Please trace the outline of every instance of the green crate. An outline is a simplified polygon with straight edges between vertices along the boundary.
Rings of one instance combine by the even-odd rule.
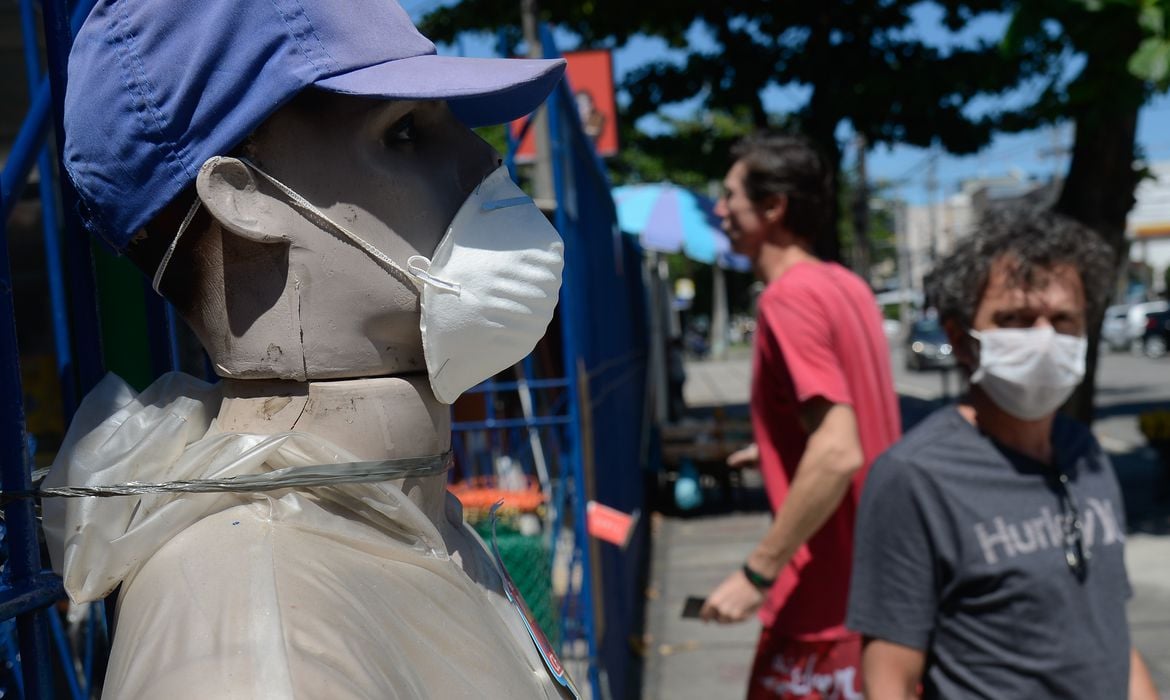
[[[551,563],[548,550],[541,535],[525,535],[497,523],[497,544],[501,558],[513,581],[537,622],[555,648],[560,644],[560,620],[552,588]],[[490,547],[491,531],[487,523],[477,523],[473,525]]]

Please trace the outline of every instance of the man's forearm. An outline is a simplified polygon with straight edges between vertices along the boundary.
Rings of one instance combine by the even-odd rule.
[[[769,578],[775,577],[791,559],[802,544],[820,529],[839,505],[850,486],[853,476],[863,465],[864,458],[856,439],[842,439],[836,433],[820,434],[818,430],[810,438],[787,495],[778,510],[771,527],[749,557],[748,564],[755,570]]]
[[[915,700],[919,698],[918,689],[925,665],[925,652],[878,639],[867,639],[863,645],[861,673],[866,700]]]
[[[1136,648],[1131,648],[1131,655],[1129,689],[1128,700],[1157,700],[1158,693],[1144,661]]]

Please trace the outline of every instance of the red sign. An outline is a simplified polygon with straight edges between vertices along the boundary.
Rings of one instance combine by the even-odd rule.
[[[583,130],[593,142],[600,157],[614,156],[618,150],[617,116],[613,80],[612,58],[609,50],[588,50],[564,53],[567,63],[565,79],[574,97]],[[535,156],[535,146],[531,130],[521,142],[516,152],[516,162],[531,162]],[[511,128],[514,135],[519,133],[527,119],[512,122]]]

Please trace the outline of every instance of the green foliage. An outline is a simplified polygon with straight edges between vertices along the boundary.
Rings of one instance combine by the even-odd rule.
[[[750,122],[742,117],[720,112],[705,111],[696,119],[669,119],[670,133],[660,135],[649,135],[638,132],[626,119],[621,126],[622,149],[610,163],[610,173],[615,184],[667,181],[707,194],[712,182],[720,182],[728,166],[728,152],[732,144],[750,132]]]
[[[489,144],[499,153],[506,153],[507,149],[507,134],[505,125],[494,125],[490,126],[476,128],[475,131],[481,138]]]
[[[1164,90],[1170,88],[1170,0],[1139,0],[1138,24],[1147,35],[1143,40],[1138,49],[1131,57],[1128,66],[1131,73],[1143,80],[1150,81],[1157,89]]]
[[[1167,29],[1167,10],[1170,3],[1153,0],[1142,0],[1139,4],[1139,12],[1138,21],[1143,30],[1155,36],[1165,37]]]
[[[1012,13],[1012,20],[1000,48],[1006,58],[1020,61],[1033,74],[1045,80],[1045,89],[1033,102],[1006,116],[997,126],[1005,130],[1018,131],[1072,116],[1117,114],[1136,110],[1148,99],[1151,92],[1170,89],[1170,0],[1010,0],[1003,3],[1003,8]],[[1062,79],[1067,60],[1053,60],[1053,56],[1068,57],[1077,55],[1087,58],[1086,67],[1070,80]]]
[[[1137,51],[1131,58],[1128,64],[1129,70],[1135,75],[1154,83],[1160,87],[1170,86],[1170,42],[1165,39],[1151,37],[1144,40]]]
[[[988,143],[997,124],[997,114],[969,115],[965,109],[974,97],[1001,94],[1018,86],[1039,67],[1002,51],[993,41],[945,50],[924,44],[911,30],[913,9],[929,4],[920,0],[852,0],[848,2],[771,2],[767,0],[642,0],[542,0],[542,19],[579,36],[582,46],[620,46],[636,35],[659,38],[682,53],[682,61],[658,60],[631,71],[621,83],[630,100],[623,112],[623,154],[613,163],[616,182],[669,179],[693,187],[723,176],[727,147],[739,135],[764,126],[800,130],[820,146],[836,175],[842,153],[836,139],[837,127],[846,121],[872,145],[902,143],[923,146],[939,145],[955,154],[973,153]],[[510,39],[518,40],[519,4],[512,0],[466,0],[434,11],[419,24],[424,33],[439,41],[452,41],[460,31],[503,30]],[[700,118],[691,122],[667,121],[673,129],[664,134],[646,135],[630,127],[638,119],[697,96],[701,99]],[[1000,10],[1006,0],[966,0],[943,3],[946,26],[957,32],[982,12]],[[768,114],[761,97],[766,89],[787,86],[808,87],[808,98],[790,114]],[[1055,59],[1032,46],[1031,60],[1046,69]],[[831,236],[820,253],[836,258],[837,248]],[[707,41],[691,42],[692,32],[707,36]]]
[[[1000,92],[1016,85],[1026,74],[989,44],[943,52],[922,43],[908,31],[917,0],[860,0],[831,3],[773,3],[766,0],[695,0],[623,2],[616,0],[547,0],[541,4],[544,18],[578,35],[585,45],[620,45],[636,34],[658,37],[686,53],[682,64],[658,60],[635,71],[622,83],[632,100],[625,116],[631,120],[657,111],[660,107],[702,95],[705,108],[725,114],[746,113],[755,127],[767,126],[772,120],[763,107],[760,92],[768,86],[804,85],[812,88],[812,95],[793,117],[803,131],[829,142],[839,121],[848,120],[874,144],[895,142],[928,145],[937,142],[956,154],[973,152],[986,143],[992,133],[990,119],[970,119],[962,113],[966,102],[977,95]],[[467,0],[435,11],[420,23],[424,33],[448,42],[461,30],[493,30],[518,24],[518,2],[498,0]],[[951,3],[946,22],[956,30],[984,9],[997,9],[998,3],[976,2]],[[696,48],[688,42],[688,31],[705,31],[717,44],[712,51]]]

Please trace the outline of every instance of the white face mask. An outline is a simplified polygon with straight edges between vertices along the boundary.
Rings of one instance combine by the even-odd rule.
[[[971,378],[972,384],[976,384],[1004,411],[1022,420],[1036,420],[1052,413],[1069,397],[1084,376],[1087,342],[1084,337],[1060,334],[1050,327],[1016,329],[993,329],[980,332],[969,331],[980,342],[979,365]]]
[[[564,244],[558,233],[531,199],[512,180],[503,165],[486,178],[466,199],[429,259],[418,254],[410,257],[405,268],[368,242],[332,220],[310,202],[251,163],[242,161],[284,193],[307,219],[344,237],[376,260],[405,276],[420,288],[420,328],[431,387],[438,400],[451,404],[465,391],[519,361],[530,353],[547,329],[557,303],[563,265]],[[197,198],[154,276],[155,291],[178,241],[199,206]]]
[[[502,165],[468,196],[429,260],[417,254],[408,259],[409,273],[423,281],[420,327],[431,386],[438,400],[451,404],[463,392],[526,357],[545,333],[557,303],[563,267],[564,243],[555,229],[531,199],[513,181]]]

